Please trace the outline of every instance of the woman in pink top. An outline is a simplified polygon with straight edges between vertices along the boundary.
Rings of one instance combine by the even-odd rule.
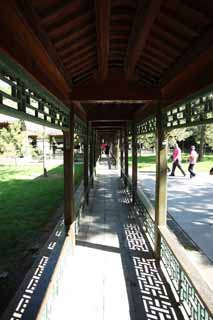
[[[195,146],[191,146],[190,150],[189,159],[189,163],[188,170],[190,174],[190,178],[196,177],[194,176],[197,174],[195,174],[193,170],[194,170],[194,167],[197,161],[198,155],[195,149]]]
[[[181,171],[184,176],[186,175],[181,165],[181,150],[176,142],[175,147],[175,148],[173,152],[173,162],[172,171],[170,175],[171,176],[175,176],[175,171],[176,167],[178,167],[180,171]]]

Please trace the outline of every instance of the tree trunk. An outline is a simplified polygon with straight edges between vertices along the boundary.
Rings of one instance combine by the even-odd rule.
[[[205,145],[206,131],[206,126],[205,124],[201,126],[200,141],[199,152],[198,161],[202,161],[203,160],[204,152]]]

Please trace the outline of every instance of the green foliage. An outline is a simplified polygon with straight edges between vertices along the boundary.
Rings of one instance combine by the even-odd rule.
[[[139,135],[138,138],[138,143],[143,145],[144,150],[145,149],[149,149],[154,147],[155,145],[155,133],[147,133],[149,134]]]
[[[184,141],[189,137],[191,136],[193,132],[191,128],[177,128],[179,129],[174,129],[167,134],[168,142],[169,146],[174,146],[174,144],[178,141]]]
[[[9,124],[8,128],[4,128],[0,130],[0,153],[7,157],[14,157],[14,158],[18,157],[23,156],[24,152],[26,137],[26,131],[23,131],[24,127],[24,122],[19,120]]]
[[[209,146],[210,147],[213,149],[213,124],[209,124],[211,125],[207,125],[206,128],[206,142]]]

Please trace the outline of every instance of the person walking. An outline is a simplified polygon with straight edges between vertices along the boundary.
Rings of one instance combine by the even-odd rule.
[[[109,169],[111,169],[111,165],[110,154],[110,146],[108,143],[105,147],[105,153],[107,158],[108,164]]]
[[[181,165],[181,150],[176,142],[175,146],[172,157],[173,157],[173,160],[172,171],[170,175],[171,176],[175,176],[175,171],[177,166],[178,167],[180,171],[181,171],[184,176],[186,176],[186,174],[183,169]]]
[[[195,146],[191,146],[189,156],[189,163],[188,170],[190,174],[190,178],[192,178],[196,176],[195,172],[194,171],[194,167],[197,161],[198,155],[195,149]]]

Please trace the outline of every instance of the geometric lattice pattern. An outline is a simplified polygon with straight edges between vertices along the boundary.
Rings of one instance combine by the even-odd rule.
[[[148,259],[137,257],[133,257],[135,268],[140,289],[141,295],[145,309],[146,315],[146,319],[154,319],[158,320],[169,319],[177,319],[177,317],[174,309],[169,301],[170,300],[164,283],[159,273],[158,269],[156,265],[155,259]]]
[[[180,288],[180,298],[187,313],[191,319],[210,320],[212,320],[212,318],[209,314],[199,297],[196,291],[192,285],[190,281],[185,272],[184,273],[182,269],[181,275]]]
[[[26,74],[19,66],[14,63],[7,57],[4,54],[0,53],[0,101],[1,111],[7,114],[38,122],[44,125],[48,125],[52,127],[61,128],[68,128],[69,124],[69,116],[70,110],[60,101],[54,96],[44,89]]]
[[[162,282],[160,274],[158,272],[154,259],[146,259],[137,256],[133,258],[139,285],[142,295],[143,302],[147,313],[147,319],[175,319],[177,318],[171,305],[168,301],[168,297],[165,286]],[[170,280],[174,291],[175,291],[181,305],[190,319],[198,320],[213,320],[199,297],[199,296],[188,277],[165,240],[161,236],[161,261]],[[155,226],[152,218],[139,197],[137,195],[135,204],[131,206],[132,188],[131,184],[127,178],[127,188],[124,194],[129,201],[128,202],[131,210],[131,220],[135,217],[143,217],[143,226],[150,244],[154,244],[155,230]],[[131,224],[125,226],[125,232],[130,250],[148,252],[149,248],[138,225],[135,225],[131,223]],[[124,174],[123,178],[126,178]]]
[[[163,238],[161,240],[161,260],[163,263],[165,267],[171,281],[177,293],[179,294],[180,290],[180,280],[181,270],[180,265],[172,252]]]
[[[87,134],[87,128],[86,123],[82,121],[79,117],[75,116],[74,125],[74,133],[78,135],[79,136],[83,136]]]
[[[196,98],[192,98],[185,103],[181,103],[171,106],[167,110],[163,111],[163,125],[164,129],[174,129],[174,128],[190,126],[202,124],[213,123],[213,90],[209,90],[201,95],[201,94]]]
[[[149,249],[145,241],[138,225],[134,224],[131,223],[131,224],[124,225],[124,227],[125,233],[129,248],[131,250],[143,252],[149,252]]]
[[[64,226],[64,220],[62,219],[58,225],[54,233],[44,249],[45,253],[40,259],[34,272],[27,283],[26,284],[23,289],[23,292],[15,307],[15,311],[13,312],[11,317],[7,319],[13,320],[17,320],[22,319],[27,308],[39,283],[41,280],[43,274],[48,264],[49,259],[56,247],[57,243],[62,235],[63,234]]]
[[[167,274],[169,277],[178,296],[181,303],[190,319],[211,320],[213,319],[209,314],[199,297],[196,291],[191,282],[172,252],[169,247],[165,240],[162,237],[161,244],[161,260],[165,267]]]
[[[156,130],[156,117],[153,117],[144,122],[137,125],[137,135],[145,134],[155,132]]]

